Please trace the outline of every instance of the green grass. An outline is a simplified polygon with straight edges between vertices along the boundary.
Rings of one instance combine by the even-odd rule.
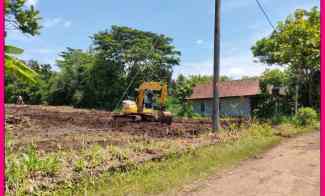
[[[174,155],[165,160],[157,162],[151,161],[130,170],[104,174],[100,177],[95,179],[90,176],[86,178],[77,186],[65,188],[57,191],[56,195],[82,195],[86,193],[90,195],[143,195],[147,194],[154,195],[163,192],[168,192],[177,191],[177,187],[180,187],[197,179],[204,178],[217,171],[234,165],[240,161],[262,152],[280,142],[282,137],[275,135],[273,129],[267,125],[253,125],[250,129],[246,131],[242,137],[238,140],[221,144],[213,145],[194,150],[182,155]],[[285,130],[287,134],[294,135],[308,132],[314,130],[318,127],[297,127],[287,124],[280,131]]]
[[[195,180],[204,178],[218,171],[232,166],[243,160],[260,153],[280,142],[283,136],[291,136],[312,131],[319,128],[319,124],[306,127],[296,127],[291,124],[285,124],[279,125],[274,128],[266,124],[254,124],[248,129],[243,131],[238,140],[231,140],[217,144],[190,150],[186,153],[173,153],[163,160],[155,161],[150,161],[140,165],[135,165],[131,162],[129,167],[114,171],[108,171],[100,176],[85,174],[82,171],[87,167],[96,165],[103,161],[101,154],[102,149],[96,146],[86,151],[80,155],[80,159],[73,163],[75,171],[79,171],[81,176],[79,181],[75,183],[64,183],[54,190],[55,192],[39,189],[33,192],[37,195],[139,195],[155,195],[164,192],[175,192],[178,188]],[[7,176],[10,175],[7,180],[10,180],[9,184],[17,186],[18,190],[15,194],[20,195],[25,194],[21,190],[26,190],[26,187],[31,187],[26,177],[34,172],[42,172],[43,175],[50,175],[56,172],[60,164],[56,155],[47,155],[46,158],[39,158],[33,149],[26,152],[28,159],[21,157],[14,157],[10,160],[6,159],[11,166],[6,168]],[[111,155],[128,162],[125,158],[127,154],[119,149],[108,147]],[[133,150],[143,150],[146,146],[142,147],[135,146]],[[9,156],[15,156],[14,154]]]
[[[33,181],[28,179],[36,178],[38,176],[46,176],[50,177],[55,175],[58,171],[61,165],[57,154],[48,154],[41,158],[38,154],[34,146],[30,145],[24,153],[20,154],[16,154],[7,149],[6,154],[6,185],[7,189],[14,190],[15,195],[25,195],[27,190],[29,193],[34,191],[33,186],[34,188]]]

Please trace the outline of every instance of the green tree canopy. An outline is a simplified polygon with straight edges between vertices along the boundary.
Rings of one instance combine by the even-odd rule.
[[[315,81],[315,77],[320,70],[320,13],[318,8],[315,7],[308,11],[306,10],[298,9],[283,22],[279,22],[275,30],[271,35],[256,42],[255,46],[252,47],[253,55],[259,59],[259,61],[270,65],[275,64],[288,67],[295,77],[296,82],[300,82],[308,92],[308,105],[313,105],[313,99],[318,98],[313,96],[313,90],[319,89]]]
[[[267,87],[267,85],[272,85],[276,87],[283,87],[288,85],[288,76],[286,72],[282,71],[279,69],[271,69],[273,70],[268,69],[267,70],[263,72],[262,76],[260,78],[260,85],[263,92],[266,93]]]
[[[29,104],[39,104],[47,102],[49,82],[51,78],[54,74],[49,64],[41,64],[34,60],[31,60],[27,62],[18,61],[25,65],[36,74],[38,75],[38,80],[34,83],[30,82],[30,79],[26,79],[22,77],[16,77],[16,75],[10,74],[6,74],[5,79],[5,84],[6,103],[15,103],[18,95],[22,96],[25,102]]]
[[[106,30],[95,34],[91,37],[93,42],[90,47],[91,49],[87,51],[69,48],[65,51],[61,53],[61,59],[56,62],[59,68],[58,73],[51,79],[49,93],[49,103],[57,105],[71,105],[79,107],[114,109],[118,105],[119,101],[127,97],[122,97],[124,94],[135,98],[136,90],[142,81],[163,81],[170,82],[172,71],[172,67],[179,64],[180,58],[180,53],[172,44],[172,39],[167,36],[125,27],[113,26],[111,30]]]
[[[60,54],[61,58],[62,59],[57,61],[57,65],[60,70],[50,82],[48,102],[54,105],[69,105],[80,106],[85,99],[84,95],[87,91],[86,87],[88,87],[90,78],[89,72],[92,67],[94,63],[94,57],[91,53],[87,52],[83,52],[82,50],[78,49],[67,48],[67,51],[65,51]]]
[[[99,94],[96,96],[101,98],[100,102],[107,102],[107,99],[113,100],[112,105],[107,107],[111,108],[118,104],[116,98],[122,96],[122,91],[127,91],[127,95],[135,96],[135,89],[139,86],[142,81],[164,81],[169,82],[171,79],[172,71],[172,67],[180,63],[180,56],[181,54],[172,43],[172,39],[164,35],[133,29],[128,27],[112,26],[112,28],[109,32],[108,30],[97,33],[92,37],[93,41],[93,48],[96,58],[95,66],[93,67],[92,74],[101,79],[94,80],[92,86]],[[110,84],[116,88],[107,87],[107,84]]]
[[[39,15],[39,11],[35,9],[33,5],[29,7],[26,6],[26,0],[5,0],[5,17],[6,31],[11,30],[17,30],[25,34],[28,34],[33,36],[39,34],[41,29],[40,22],[41,18]]]
[[[142,72],[141,77],[146,80],[155,80],[163,78],[169,80],[171,76],[173,66],[179,64],[180,60],[180,52],[172,44],[172,39],[164,35],[156,34],[151,32],[147,32],[127,27],[112,26],[112,30],[100,32],[93,36],[94,45],[94,49],[97,54],[102,55],[107,62],[121,65],[122,70],[126,75],[128,77],[133,77],[135,73]]]

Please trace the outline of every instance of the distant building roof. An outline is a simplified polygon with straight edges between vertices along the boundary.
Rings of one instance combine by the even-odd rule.
[[[248,79],[246,80],[236,80],[220,82],[218,86],[219,86],[219,96],[222,97],[228,97],[247,96],[251,96],[256,95],[261,93],[259,82],[259,80],[253,79]],[[188,98],[189,100],[202,99],[208,99],[213,98],[213,93],[212,82],[209,82],[211,83],[197,85],[193,87],[193,91],[192,95]]]

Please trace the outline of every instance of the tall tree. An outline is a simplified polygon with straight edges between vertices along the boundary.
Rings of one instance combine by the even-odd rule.
[[[119,97],[123,94],[123,91],[128,91],[128,95],[135,95],[134,89],[138,87],[142,81],[171,81],[172,67],[179,64],[180,60],[180,53],[172,43],[172,39],[164,35],[133,29],[128,27],[112,26],[112,29],[97,33],[93,37],[93,46],[96,57],[96,62],[92,72],[98,78],[103,78],[100,80],[96,80],[94,88],[98,88],[97,92],[100,93],[96,96],[102,99],[100,102],[107,102],[107,100],[111,100],[114,105],[106,106],[111,109],[118,104]],[[114,86],[117,88],[111,88],[110,86]]]
[[[57,61],[57,65],[60,70],[50,82],[48,102],[55,105],[66,105],[81,106],[86,101],[85,97],[85,93],[88,93],[86,88],[88,85],[90,79],[89,72],[93,65],[94,61],[94,57],[91,53],[85,52],[79,49],[67,48],[67,51],[62,52],[60,56],[62,59]]]
[[[315,106],[314,99],[319,99],[319,85],[316,81],[320,80],[314,76],[319,76],[320,68],[320,13],[318,8],[314,7],[309,11],[298,9],[283,22],[279,22],[275,30],[271,35],[256,42],[256,44],[252,48],[253,55],[258,58],[262,62],[271,65],[278,64],[276,65],[288,66],[293,75],[296,82],[301,82],[301,86],[308,92],[306,105]]]

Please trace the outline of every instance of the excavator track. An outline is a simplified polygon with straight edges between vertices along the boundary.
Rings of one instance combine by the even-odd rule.
[[[113,124],[118,124],[130,122],[159,122],[163,124],[172,125],[172,116],[171,112],[166,111],[165,106],[168,94],[168,90],[167,83],[162,84],[159,82],[143,82],[137,90],[138,94],[136,101],[128,100],[123,100],[122,113],[116,113],[112,115],[113,119]],[[153,96],[153,91],[160,91],[160,94],[158,103],[154,103]],[[145,94],[146,90],[149,91],[147,95]],[[155,108],[154,104],[157,104]],[[158,100],[158,97],[155,99]],[[147,98],[147,101],[144,99]]]
[[[171,125],[172,123],[172,117],[171,115],[158,117],[153,116],[153,115],[141,113],[132,113],[128,114],[118,113],[119,114],[114,114],[112,115],[113,121],[113,125],[116,124],[118,125],[122,123],[134,122],[132,123],[141,122],[159,122],[163,124]]]

